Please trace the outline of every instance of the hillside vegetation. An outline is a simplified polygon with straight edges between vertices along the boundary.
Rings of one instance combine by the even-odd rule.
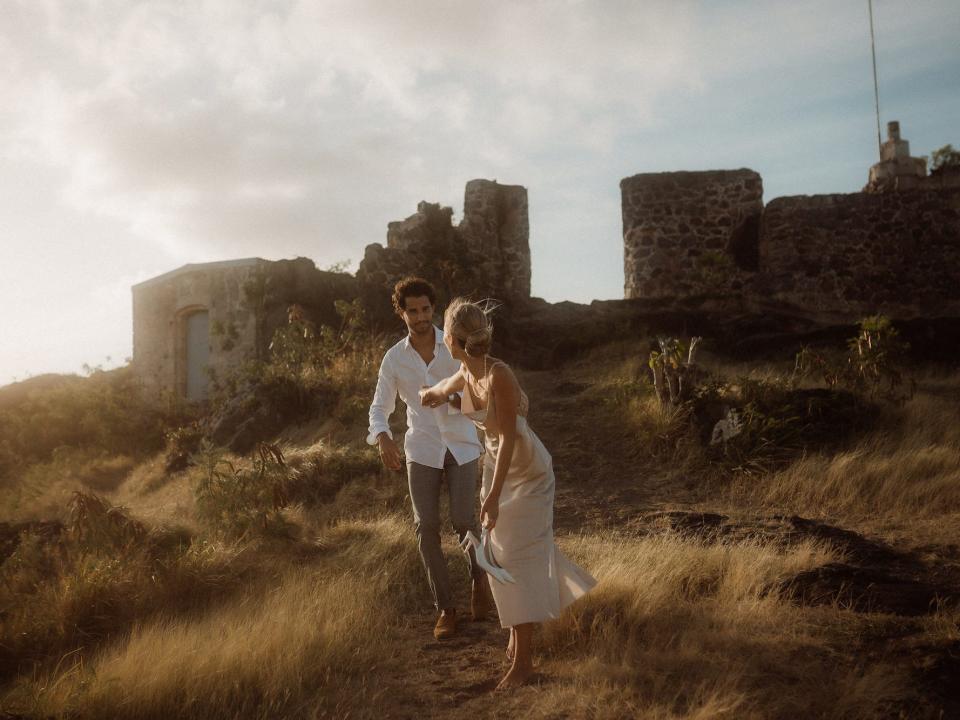
[[[531,399],[531,423],[553,454],[558,488],[555,517],[559,545],[601,581],[595,590],[537,633],[538,673],[532,685],[510,693],[490,692],[505,669],[505,633],[496,622],[465,623],[456,639],[437,643],[430,634],[434,616],[416,548],[404,475],[382,469],[374,451],[364,444],[366,409],[386,339],[366,333],[354,307],[342,306],[342,327],[316,330],[297,319],[276,337],[271,361],[222,379],[206,417],[159,411],[139,404],[128,369],[0,390],[0,707],[10,715],[35,718],[435,718],[512,716],[538,718],[940,718],[960,715],[960,613],[955,602],[960,584],[960,372],[911,366],[906,357],[870,356],[851,348],[786,350],[781,360],[744,364],[713,355],[705,340],[684,399],[663,401],[651,383],[649,337],[606,344],[553,369],[518,373]],[[234,433],[226,420],[271,404],[289,424]],[[466,565],[450,534],[446,550],[466,608]],[[717,421],[732,418],[738,432],[711,445]]]

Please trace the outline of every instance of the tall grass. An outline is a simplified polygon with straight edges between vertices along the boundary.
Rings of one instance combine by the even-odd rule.
[[[65,519],[67,505],[70,497],[76,490],[91,491],[101,493],[113,491],[119,487],[138,464],[138,459],[131,455],[113,454],[99,448],[61,446],[52,452],[49,459],[28,465],[21,470],[17,481],[0,490],[0,520],[16,520]]]
[[[75,494],[70,521],[60,534],[22,533],[16,548],[0,567],[0,608],[4,609],[0,626],[0,675],[7,676],[78,648],[91,649],[128,629],[134,623],[159,612],[174,614],[194,611],[238,588],[244,579],[255,573],[255,566],[242,547],[206,542],[175,526],[151,528],[94,495]]]
[[[4,388],[0,392],[0,480],[13,478],[30,464],[48,461],[58,448],[68,447],[119,455],[142,457],[163,447],[163,425],[169,418],[165,412],[142,401],[131,368],[127,366],[111,371],[94,371],[88,378],[66,377],[42,377]]]
[[[143,623],[128,636],[88,662],[27,682],[7,699],[44,715],[129,718],[190,718],[379,717],[399,690],[379,683],[377,673],[402,671],[403,649],[391,644],[391,634],[401,623],[402,613],[424,603],[422,586],[409,581],[419,575],[419,560],[408,524],[393,516],[373,522],[343,523],[324,535],[325,557],[314,569],[281,564],[276,582],[255,587],[214,612],[192,619],[163,618]]]
[[[660,406],[647,381],[637,342],[632,345],[612,344],[608,361],[593,356],[590,369],[597,395],[634,431],[633,440],[641,458],[654,462],[659,473],[695,479],[703,489],[725,487],[726,498],[739,506],[855,520],[880,517],[905,523],[920,519],[930,520],[960,514],[960,374],[915,371],[916,393],[901,403],[872,401],[856,393],[820,388],[809,378],[795,378],[787,364],[729,363],[707,356],[705,365],[721,393],[711,404],[739,407],[743,431],[723,446],[707,447],[698,401],[677,408]]]
[[[757,541],[709,543],[694,538],[670,534],[635,539],[599,535],[579,537],[568,549],[600,579],[599,586],[543,631],[548,652],[560,657],[550,666],[570,680],[570,684],[546,691],[533,717],[554,717],[562,708],[575,717],[710,718],[872,717],[893,696],[902,691],[901,678],[879,669],[861,673],[852,661],[845,665],[827,646],[838,619],[836,609],[814,610],[791,606],[772,588],[801,571],[838,559],[836,551],[818,542],[806,542],[784,549]]]
[[[223,453],[245,482],[240,513],[236,485],[227,483],[204,498],[196,530],[160,526],[159,521],[192,523],[199,499],[192,493],[204,467],[165,477],[157,457],[127,473],[140,451],[93,443],[37,455],[18,477],[36,485],[39,495],[22,494],[18,511],[62,516],[70,531],[57,540],[28,534],[0,568],[0,667],[9,681],[0,698],[3,709],[43,717],[182,718],[385,717],[398,704],[412,709],[425,688],[406,686],[417,657],[404,632],[407,617],[430,605],[411,527],[404,475],[382,470],[374,453],[358,441],[376,369],[378,339],[342,343],[343,331],[307,343],[274,370],[303,386],[335,389],[337,402],[328,409],[341,431],[281,448],[283,460],[258,479],[251,460]],[[864,718],[888,715],[893,703],[912,698],[907,668],[855,655],[860,636],[898,621],[832,607],[801,607],[777,590],[798,573],[842,559],[834,548],[814,541],[783,546],[759,540],[719,541],[667,533],[640,536],[599,533],[560,539],[564,549],[601,581],[595,590],[542,630],[541,664],[547,683],[495,702],[523,717],[656,718],[664,719],[837,717]],[[691,486],[724,473],[723,495],[702,490],[703,499],[800,513],[935,519],[960,510],[960,416],[956,408],[960,379],[941,377],[901,408],[885,407],[872,430],[840,446],[791,455],[789,464],[731,481],[729,468],[717,468],[685,411],[660,406],[646,381],[637,343],[621,343],[583,362],[584,401],[588,432],[607,432],[606,422],[627,428],[616,462],[636,465],[639,479],[655,471]],[[147,505],[158,495],[177,499],[151,508],[149,523],[104,502],[87,502],[72,516],[54,504],[78,484]],[[918,622],[930,643],[956,643],[957,613],[951,609]],[[774,384],[784,381],[780,368],[751,368],[750,377]],[[288,533],[258,533],[268,512]],[[741,370],[717,363],[714,371],[731,379]],[[658,476],[666,493],[675,487]]]
[[[565,550],[599,577],[599,586],[542,631],[543,669],[554,679],[522,702],[525,717],[782,718],[819,716],[873,718],[893,696],[904,693],[901,674],[881,665],[864,671],[829,648],[830,638],[845,613],[836,608],[806,609],[792,605],[774,590],[785,578],[840,557],[828,546],[810,541],[785,548],[754,541],[709,544],[699,539],[672,534],[636,538],[595,533],[564,541]],[[200,616],[148,618],[83,662],[70,661],[21,683],[6,699],[9,707],[51,717],[204,718],[382,717],[424,690],[405,686],[415,649],[405,645],[404,617],[427,603],[414,541],[407,518],[392,515],[378,519],[343,522],[325,530],[319,541],[325,550],[311,565],[280,561],[274,580],[255,583],[243,593]]]
[[[783,470],[757,482],[740,484],[733,488],[733,497],[739,501],[786,508],[798,513],[820,514],[829,513],[860,517],[876,515],[906,521],[918,518],[930,518],[960,512],[960,413],[955,400],[922,393],[907,402],[902,410],[889,410],[883,428],[867,436],[852,446],[835,453],[817,453],[806,456]]]

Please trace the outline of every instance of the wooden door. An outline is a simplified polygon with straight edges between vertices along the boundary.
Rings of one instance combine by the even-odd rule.
[[[209,378],[207,372],[207,368],[209,360],[209,319],[207,311],[201,311],[189,315],[186,320],[186,396],[188,400],[195,401],[207,398]]]

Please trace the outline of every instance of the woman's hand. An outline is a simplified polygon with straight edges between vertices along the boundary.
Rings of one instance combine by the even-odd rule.
[[[419,391],[421,406],[435,408],[448,402],[448,399],[441,388],[436,386],[429,388],[425,387]]]
[[[482,503],[480,512],[481,524],[485,529],[492,530],[495,526],[497,521],[499,510],[499,496],[490,495]]]

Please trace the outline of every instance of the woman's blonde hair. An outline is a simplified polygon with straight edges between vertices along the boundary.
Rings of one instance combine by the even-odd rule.
[[[481,357],[490,351],[492,341],[493,327],[488,315],[494,309],[488,300],[482,304],[474,302],[462,297],[457,297],[451,301],[444,314],[444,330],[463,346],[466,353],[474,357]]]

